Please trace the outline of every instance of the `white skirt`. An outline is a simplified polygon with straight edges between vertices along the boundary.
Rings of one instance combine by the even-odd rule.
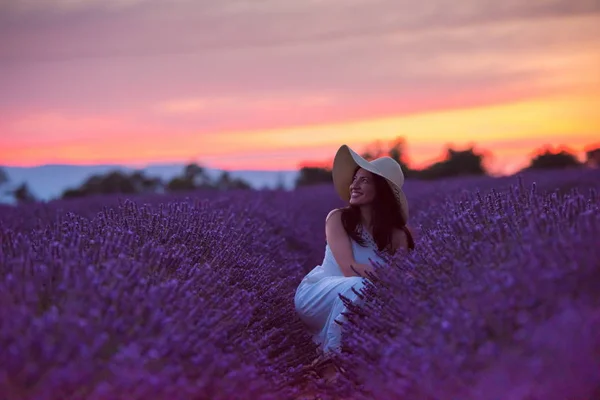
[[[364,278],[357,276],[350,277],[340,276],[324,276],[313,282],[305,278],[298,287],[294,298],[296,311],[301,319],[308,327],[313,337],[313,341],[320,346],[325,353],[332,351],[339,351],[341,344],[341,326],[334,321],[346,322],[346,318],[342,313],[349,311],[338,295],[342,294],[354,303],[360,302],[360,298],[351,288],[359,292],[364,285]]]

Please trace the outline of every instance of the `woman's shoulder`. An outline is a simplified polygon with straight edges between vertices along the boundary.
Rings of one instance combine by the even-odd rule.
[[[326,239],[327,243],[331,243],[331,241],[335,241],[339,238],[345,238],[347,235],[342,218],[343,209],[338,208],[330,211],[326,218],[325,224],[325,229]]]
[[[325,220],[326,224],[330,219],[332,217],[334,217],[334,219],[340,219],[343,211],[343,208],[338,208],[331,210],[326,217]]]

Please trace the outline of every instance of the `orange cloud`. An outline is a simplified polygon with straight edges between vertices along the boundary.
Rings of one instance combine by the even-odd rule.
[[[152,162],[177,162],[194,160],[216,167],[231,169],[294,169],[306,161],[329,161],[339,145],[345,143],[359,149],[376,140],[391,140],[398,136],[406,137],[408,155],[412,164],[420,167],[438,158],[447,144],[461,148],[475,142],[478,149],[490,151],[493,156],[491,166],[495,172],[507,173],[524,165],[533,150],[547,144],[566,144],[581,152],[585,146],[597,140],[597,134],[600,130],[600,115],[596,114],[600,106],[600,97],[591,95],[544,98],[491,106],[433,112],[343,123],[326,124],[279,129],[202,134],[188,131],[171,132],[162,128],[151,132],[140,141],[139,134],[101,137],[89,137],[69,142],[45,143],[44,147],[2,139],[1,163],[19,165],[45,162],[86,164],[91,163],[113,163],[140,164]]]

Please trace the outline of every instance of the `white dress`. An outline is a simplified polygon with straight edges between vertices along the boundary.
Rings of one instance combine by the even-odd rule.
[[[295,293],[295,308],[301,320],[307,325],[315,343],[319,345],[324,352],[339,351],[341,343],[341,326],[334,321],[337,320],[344,323],[347,319],[341,313],[346,312],[347,308],[337,294],[341,294],[354,302],[361,300],[352,288],[359,293],[364,284],[364,278],[357,276],[348,277],[344,276],[328,244],[326,244],[324,258],[322,264],[315,267],[303,278]],[[362,230],[366,248],[350,238],[354,257],[357,263],[370,264],[370,259],[375,262],[384,263],[383,259],[377,255],[373,239],[366,231]]]

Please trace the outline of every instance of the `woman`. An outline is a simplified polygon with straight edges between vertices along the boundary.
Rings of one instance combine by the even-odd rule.
[[[359,299],[357,294],[363,286],[363,278],[376,271],[370,261],[384,263],[383,254],[391,255],[401,248],[414,249],[414,240],[406,225],[408,218],[408,204],[402,189],[404,178],[400,165],[391,157],[382,157],[369,162],[345,145],[339,148],[334,159],[332,174],[335,188],[339,196],[349,203],[347,207],[330,211],[325,220],[326,246],[323,262],[308,273],[298,286],[295,296],[295,307],[301,319],[307,326],[315,341],[323,352],[325,361],[332,352],[339,352],[341,343],[341,327],[336,321],[345,322],[345,317],[341,314],[347,311],[339,294],[355,302]],[[336,371],[329,368],[327,375]]]

